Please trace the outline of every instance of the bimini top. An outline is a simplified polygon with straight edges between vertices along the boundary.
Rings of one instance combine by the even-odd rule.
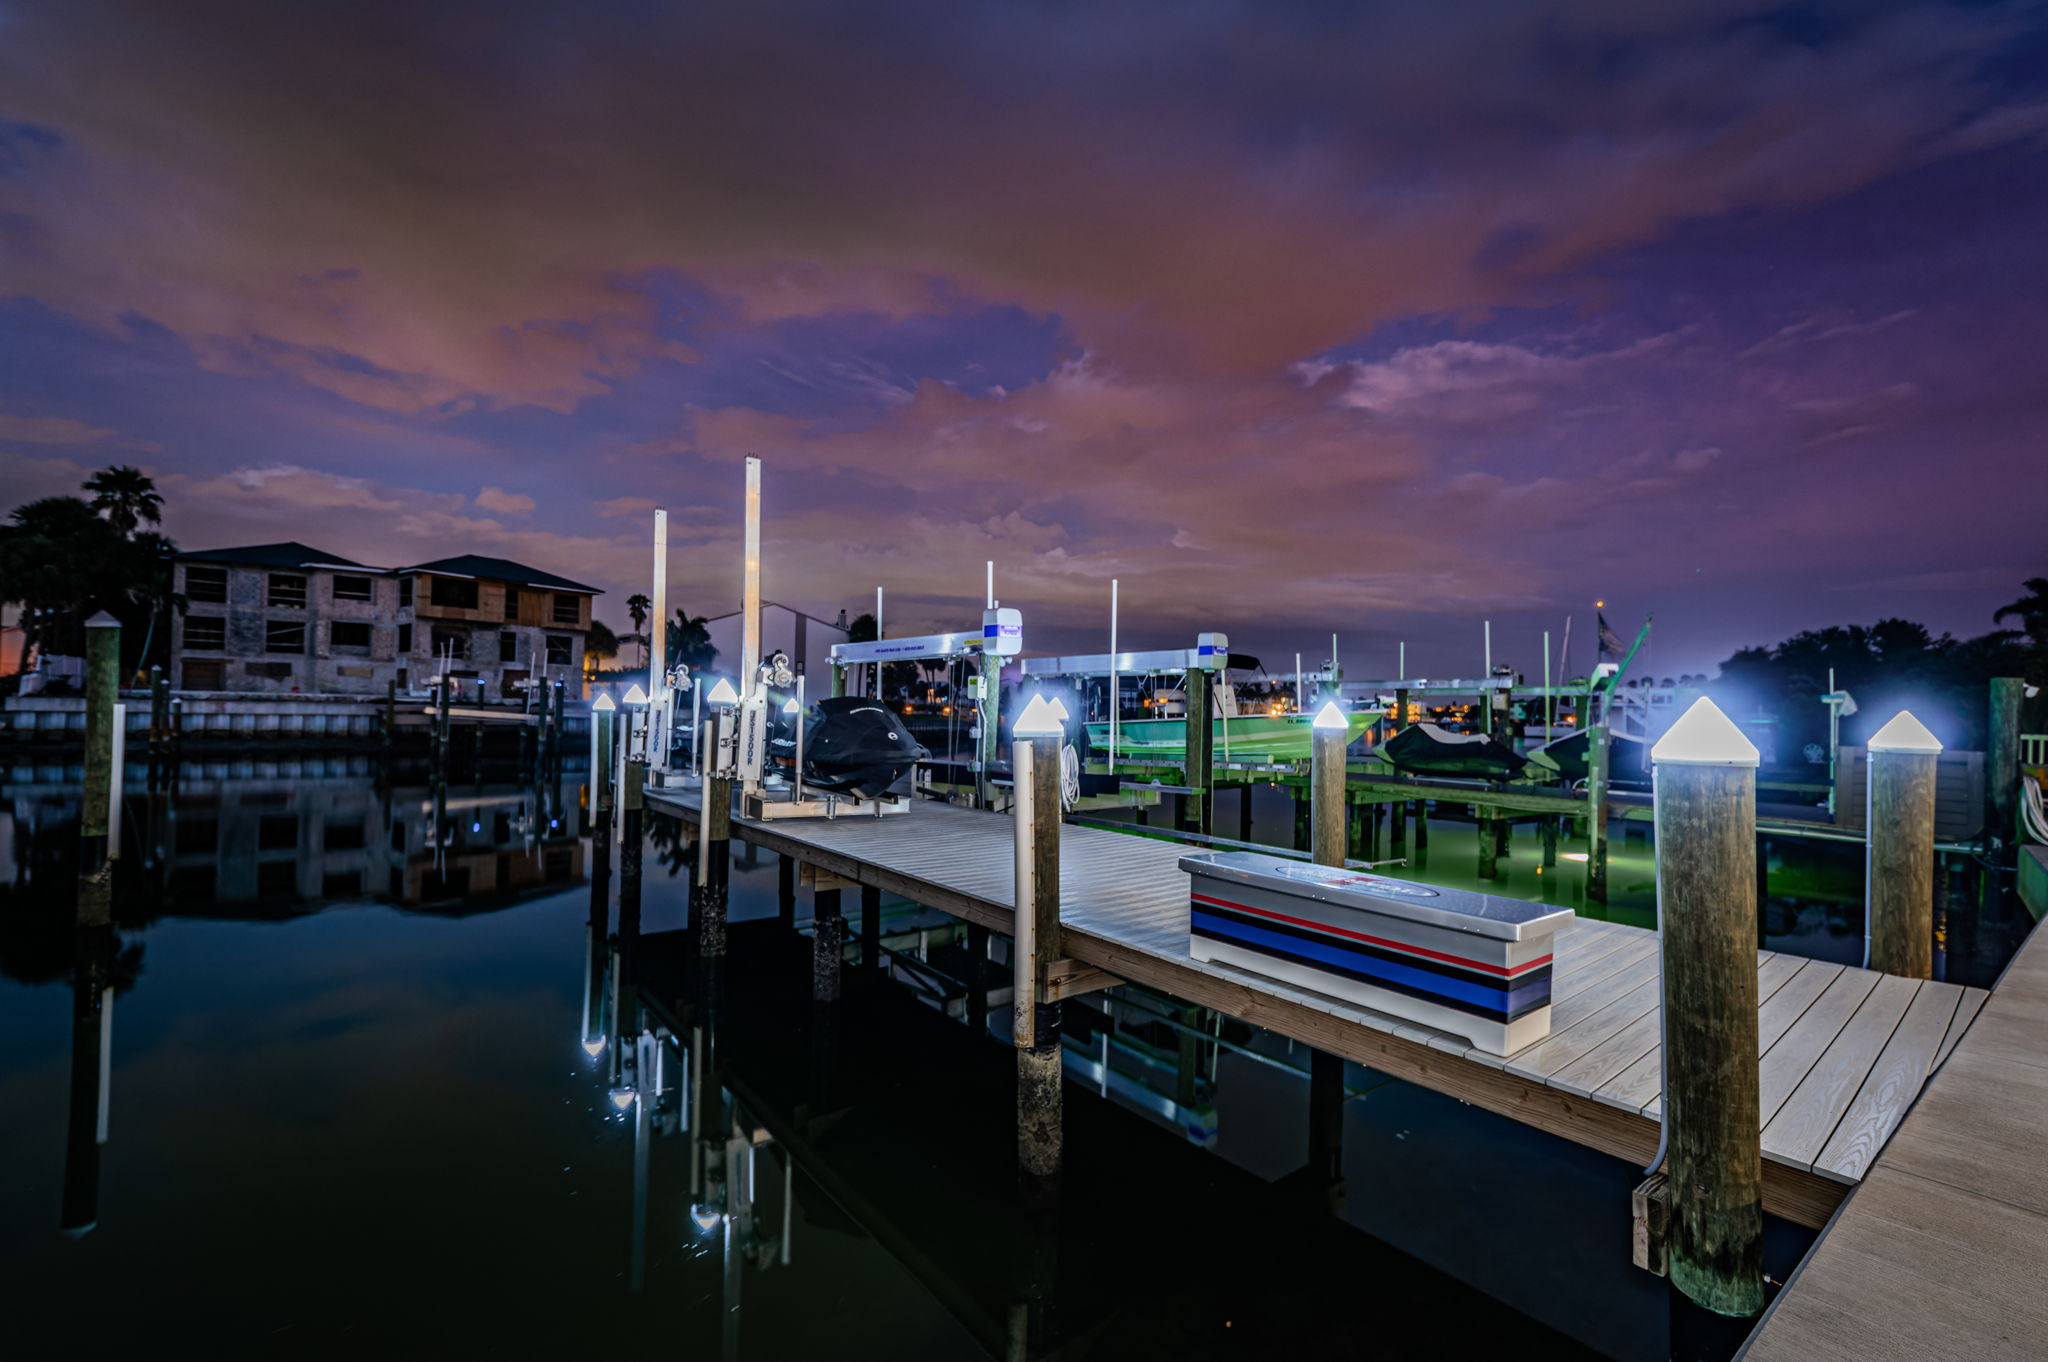
[[[1229,851],[1182,856],[1178,865],[1191,874],[1232,881],[1268,891],[1307,898],[1334,906],[1358,910],[1502,940],[1519,940],[1553,931],[1576,918],[1574,911],[1521,900],[1417,883],[1368,872],[1301,862],[1253,852]]]

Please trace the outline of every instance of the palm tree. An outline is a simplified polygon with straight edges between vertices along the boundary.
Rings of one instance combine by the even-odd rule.
[[[125,594],[127,544],[82,498],[51,496],[14,508],[8,525],[0,526],[0,598],[21,605],[24,630],[20,669],[25,670],[30,651],[75,653],[84,650],[80,622],[91,607],[115,606]]]
[[[681,663],[690,667],[692,672],[701,672],[709,669],[718,651],[711,641],[706,617],[689,615],[685,608],[677,607],[675,623],[665,639],[666,665],[671,666]]]
[[[2024,630],[2037,644],[2048,645],[2048,577],[2038,577],[2025,580],[2023,587],[2030,594],[1999,609],[1993,616],[1994,624],[2012,616],[2021,621]]]
[[[146,531],[134,536],[131,542],[134,565],[129,594],[148,609],[148,623],[138,662],[138,667],[146,669],[150,664],[153,641],[159,625],[174,610],[181,614],[187,612],[188,602],[184,594],[172,590],[174,578],[172,562],[177,546],[169,538],[153,531]]]
[[[94,511],[104,513],[108,521],[124,538],[132,535],[143,520],[153,525],[161,523],[162,497],[156,491],[153,479],[133,466],[114,466],[96,471],[81,486],[93,495],[89,504]]]
[[[648,640],[645,633],[645,624],[651,611],[652,604],[648,596],[643,593],[636,593],[628,598],[626,607],[641,640],[643,655],[643,668],[648,664]]]

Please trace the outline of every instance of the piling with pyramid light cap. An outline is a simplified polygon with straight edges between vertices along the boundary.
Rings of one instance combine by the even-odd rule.
[[[1042,694],[1035,693],[1011,725],[1014,830],[1013,1041],[1018,1057],[1018,1126],[1020,1166],[1041,1179],[1058,1173],[1062,1154],[1060,1004],[1051,997],[1049,967],[1060,956],[1059,847],[1062,817],[1059,772],[1063,725]]]
[[[1882,972],[1920,979],[1932,978],[1934,851],[1937,761],[1943,745],[1910,711],[1901,710],[1868,741],[1866,892],[1866,967]]]
[[[1346,716],[1335,700],[1329,700],[1311,722],[1311,854],[1317,864],[1342,867],[1346,858],[1347,825],[1345,752],[1349,741],[1349,724]]]
[[[1757,749],[1710,700],[1702,696],[1654,746],[1656,877],[1662,976],[1665,1147],[1669,1198],[1669,1267],[1671,1284],[1692,1302],[1717,1315],[1748,1319],[1763,1309],[1762,1208],[1755,811]]]

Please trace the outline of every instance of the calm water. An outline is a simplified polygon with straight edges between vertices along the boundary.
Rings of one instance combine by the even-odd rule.
[[[1067,1167],[1057,1202],[1019,1192],[1014,1174],[1012,1055],[977,1019],[974,966],[959,925],[901,901],[885,904],[885,956],[870,970],[851,948],[841,1003],[813,1005],[807,895],[780,921],[775,857],[736,848],[732,949],[721,973],[695,959],[686,915],[689,860],[666,825],[649,828],[640,921],[593,905],[575,787],[453,786],[438,810],[427,789],[344,760],[188,772],[177,796],[132,796],[110,936],[74,930],[75,791],[60,780],[8,785],[0,829],[0,1300],[9,1356],[106,1355],[202,1346],[209,1355],[588,1355],[638,1347],[746,1358],[916,1358],[1067,1357],[1660,1357],[1665,1352],[1666,1290],[1628,1264],[1630,1167],[1411,1085],[1348,1068],[1337,1185],[1309,1172],[1307,1052],[1282,1039],[1139,990],[1115,989],[1067,1005]],[[1472,829],[1440,821],[1423,878],[1444,875]],[[1783,1278],[1810,1236],[1773,1223],[1766,1266]],[[77,979],[111,978],[113,1002],[95,1020]],[[1533,839],[1502,867],[1534,869]]]

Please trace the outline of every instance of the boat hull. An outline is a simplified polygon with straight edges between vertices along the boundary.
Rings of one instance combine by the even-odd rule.
[[[1311,759],[1312,714],[1254,715],[1212,720],[1212,738],[1216,760],[1233,759],[1269,758],[1278,761]],[[1116,755],[1120,758],[1182,760],[1186,750],[1186,723],[1179,719],[1124,720],[1118,724]],[[1378,715],[1374,713],[1353,713],[1346,716],[1349,727],[1347,743],[1362,738]],[[1090,749],[1105,752],[1110,748],[1108,722],[1086,724]]]

